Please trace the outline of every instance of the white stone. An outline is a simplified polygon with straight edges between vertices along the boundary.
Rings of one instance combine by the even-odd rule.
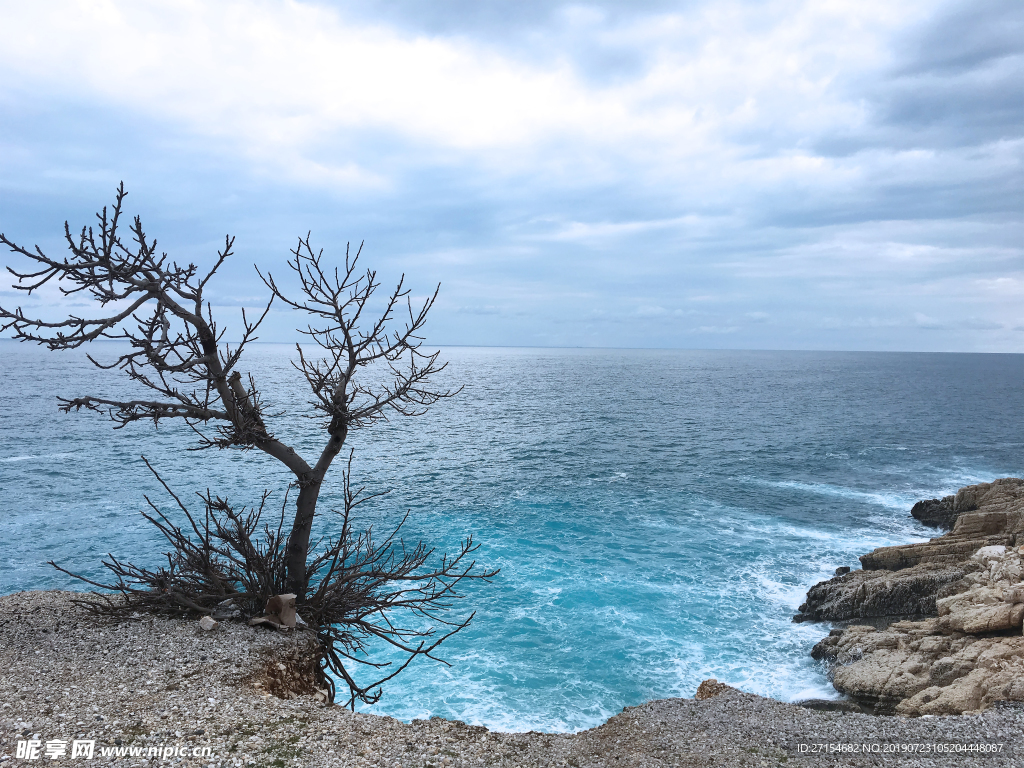
[[[980,562],[986,563],[990,560],[1001,557],[1006,551],[1006,547],[1002,545],[991,545],[979,549],[973,556],[974,559]]]

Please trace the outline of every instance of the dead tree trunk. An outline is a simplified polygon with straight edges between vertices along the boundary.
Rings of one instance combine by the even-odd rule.
[[[26,249],[0,233],[0,241],[34,266],[24,271],[10,270],[19,280],[14,287],[29,294],[52,281],[66,294],[82,292],[92,299],[99,317],[51,322],[27,317],[21,309],[0,309],[0,329],[13,329],[15,338],[46,345],[53,350],[76,348],[100,338],[126,340],[132,349],[109,364],[88,357],[99,368],[123,370],[129,378],[154,392],[154,399],[124,401],[89,395],[59,398],[62,411],[86,409],[107,413],[119,429],[134,421],[181,418],[199,434],[200,448],[256,448],[281,461],[293,474],[299,491],[285,561],[287,587],[303,600],[309,587],[309,545],[321,488],[350,431],[396,415],[417,415],[455,391],[431,386],[431,379],[444,370],[437,353],[421,352],[421,333],[438,290],[414,310],[402,277],[384,302],[383,311],[371,316],[370,301],[379,287],[375,271],[357,269],[362,247],[352,256],[347,246],[343,265],[328,267],[307,236],[298,240],[288,264],[298,283],[291,299],[270,274],[260,276],[271,292],[264,311],[253,323],[242,310],[242,339],[237,345],[226,344],[202,292],[232,251],[234,240],[228,236],[212,268],[202,277],[194,263],[183,267],[156,250],[137,216],[130,227],[131,239],[121,240],[120,222],[125,191],[120,185],[110,216],[106,208],[97,216],[98,227],[84,227],[76,237],[65,223],[65,237],[71,257],[51,259],[40,248]],[[252,376],[238,370],[242,355],[275,300],[300,313],[314,354],[297,345],[296,368],[302,372],[314,396],[313,405],[328,439],[315,463],[309,464],[294,448],[279,441],[270,429],[262,396]],[[388,375],[364,376],[369,368]]]
[[[350,432],[394,415],[410,416],[457,392],[431,385],[431,378],[445,370],[436,353],[421,353],[421,332],[438,290],[414,311],[402,278],[384,302],[384,310],[371,316],[370,301],[379,286],[374,271],[356,271],[361,249],[353,256],[346,245],[344,264],[329,269],[307,236],[298,240],[288,264],[297,279],[296,298],[288,298],[270,275],[261,275],[271,295],[260,317],[250,323],[243,308],[241,342],[227,345],[202,292],[232,251],[233,239],[228,236],[211,269],[202,277],[194,263],[182,267],[157,250],[136,216],[128,242],[121,239],[119,227],[125,193],[121,184],[110,215],[104,207],[96,228],[84,227],[76,237],[64,224],[70,257],[51,259],[40,248],[26,249],[0,233],[0,241],[32,266],[24,271],[9,268],[19,281],[14,287],[29,294],[52,281],[65,294],[85,293],[99,316],[50,322],[26,316],[22,310],[0,308],[0,330],[13,329],[15,338],[60,350],[80,347],[99,338],[127,340],[131,349],[108,364],[89,358],[99,369],[117,369],[154,394],[152,399],[118,400],[92,394],[58,398],[62,411],[87,409],[107,414],[119,429],[141,420],[183,419],[199,437],[199,449],[258,449],[280,461],[293,473],[298,491],[291,530],[284,532],[289,492],[276,530],[261,521],[270,491],[265,491],[258,507],[236,511],[224,498],[201,494],[206,514],[194,515],[158,476],[189,524],[178,527],[147,497],[151,512],[143,512],[171,544],[166,567],[148,571],[110,556],[103,564],[117,577],[114,585],[81,580],[120,593],[123,604],[104,596],[91,604],[105,609],[214,612],[233,604],[250,616],[262,611],[269,595],[292,591],[321,642],[321,668],[335,672],[349,688],[349,703],[377,701],[381,686],[421,655],[430,658],[444,640],[467,626],[473,617],[445,619],[463,579],[489,579],[497,573],[478,569],[468,558],[479,547],[467,536],[457,552],[429,565],[435,551],[422,542],[410,549],[398,538],[402,522],[382,542],[352,528],[351,513],[373,495],[351,487],[352,453],[343,474],[342,532],[315,553],[309,547],[322,486]],[[296,367],[308,382],[327,442],[313,465],[271,432],[266,408],[253,376],[239,371],[242,354],[276,299],[301,314],[313,356],[297,344]],[[364,659],[369,638],[380,639],[407,655],[398,668]],[[380,679],[363,685],[351,675],[346,662],[368,665]],[[416,617],[411,626],[395,622],[395,613]],[[333,701],[334,680],[325,674],[322,679]]]

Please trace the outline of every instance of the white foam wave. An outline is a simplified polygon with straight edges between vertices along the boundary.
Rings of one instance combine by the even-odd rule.
[[[55,453],[57,454],[37,455],[22,455],[4,458],[0,459],[0,463],[11,463],[32,460],[41,460],[62,459],[74,456],[72,453]]]
[[[851,488],[824,483],[809,483],[797,481],[758,481],[774,487],[787,488],[823,495],[854,499],[866,502],[891,509],[908,510],[918,500],[915,495],[906,493],[888,493],[859,491]]]
[[[865,455],[877,451],[895,451],[904,452],[910,449],[906,446],[895,444],[889,444],[891,445],[872,446],[868,446],[858,451],[858,455]]]
[[[936,485],[936,489],[922,495],[921,499],[933,495],[940,498],[944,496],[954,494],[961,488],[968,485],[972,485],[984,482],[991,482],[995,476],[990,472],[981,472],[965,469],[959,469],[943,478],[941,482]]]
[[[753,574],[753,581],[760,587],[759,594],[761,598],[775,604],[794,611],[805,601],[807,591],[810,585],[802,584],[787,584],[771,578],[764,574]]]
[[[809,699],[818,699],[837,700],[841,698],[841,694],[830,685],[826,684],[814,685],[802,688],[791,693],[784,701],[795,702],[805,701]]]

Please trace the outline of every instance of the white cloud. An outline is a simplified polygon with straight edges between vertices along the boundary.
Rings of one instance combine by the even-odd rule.
[[[947,328],[949,327],[947,325],[938,319],[919,312],[914,314],[915,323],[920,327],[931,330],[939,330]]]
[[[514,341],[525,311],[566,344],[575,320],[603,305],[624,329],[615,344],[654,343],[645,333],[659,310],[678,318],[699,309],[701,327],[687,331],[679,322],[657,344],[689,343],[683,333],[786,333],[806,344],[813,329],[896,329],[929,337],[928,345],[943,334],[924,333],[942,318],[943,332],[989,338],[1015,325],[1022,296],[1020,166],[1024,162],[1024,139],[1011,104],[1016,53],[949,74],[929,58],[951,27],[949,8],[967,0],[695,1],[657,8],[606,5],[531,7],[532,15],[505,35],[495,16],[481,25],[418,22],[421,7],[389,12],[386,23],[355,3],[317,4],[290,0],[0,0],[6,44],[0,48],[0,100],[10,117],[0,129],[0,203],[28,197],[18,191],[34,185],[97,206],[96,188],[126,178],[135,202],[162,210],[175,195],[172,221],[216,220],[253,248],[279,248],[265,233],[299,231],[368,239],[391,267],[443,281],[450,301],[438,307],[462,318],[474,313],[475,342],[506,322],[498,338]],[[965,34],[986,51],[988,26]],[[41,192],[50,219],[69,215]],[[962,113],[974,123],[937,136]],[[988,101],[963,101],[984,85]],[[120,143],[137,141],[135,158]]]
[[[635,314],[640,317],[661,317],[670,313],[662,306],[641,306],[636,309]]]
[[[7,81],[62,96],[96,100],[178,123],[197,134],[228,139],[256,157],[283,159],[296,173],[338,183],[380,183],[379,170],[317,154],[317,143],[354,131],[384,131],[427,146],[459,152],[515,151],[514,156],[488,156],[493,165],[515,169],[565,154],[573,169],[602,173],[599,149],[643,163],[655,177],[683,165],[706,176],[709,163],[736,161],[738,147],[772,132],[792,138],[863,120],[863,105],[846,100],[830,87],[840,72],[871,71],[885,63],[887,36],[918,16],[925,5],[876,2],[776,4],[755,12],[739,3],[713,3],[688,13],[643,17],[613,31],[632,47],[647,51],[647,66],[626,81],[601,86],[588,83],[568,58],[548,63],[501,54],[466,38],[430,37],[347,20],[330,8],[298,2],[44,0],[4,5],[5,40],[0,59]],[[780,178],[814,179],[834,172],[827,161],[797,151],[753,163],[748,174],[769,183]]]

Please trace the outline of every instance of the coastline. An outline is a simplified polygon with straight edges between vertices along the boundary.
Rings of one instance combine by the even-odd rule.
[[[216,766],[434,766],[658,766],[877,765],[892,761],[925,765],[1019,765],[1013,735],[1024,733],[1024,707],[997,705],[979,714],[914,719],[819,711],[743,693],[722,685],[701,686],[709,698],[659,700],[627,709],[597,728],[573,734],[501,733],[438,718],[406,724],[385,716],[356,713],[322,703],[309,674],[312,658],[305,638],[224,623],[219,630],[204,632],[197,621],[142,616],[125,621],[98,618],[71,602],[76,592],[24,592],[0,597],[0,652],[5,673],[0,684],[0,763],[6,766],[28,764],[16,756],[17,742],[36,738],[44,749],[47,741],[94,740],[95,759],[103,764],[123,766],[170,764]],[[105,750],[179,749],[166,759],[100,753]],[[1001,745],[995,754],[958,751],[957,745]],[[836,751],[846,745],[866,752]],[[209,750],[193,758],[190,750]]]
[[[1011,701],[924,696],[926,711],[905,706],[935,675],[932,668],[940,655],[948,678],[950,648],[936,646],[936,637],[951,637],[962,645],[1009,643],[1016,662],[1024,661],[1024,638],[1016,631],[963,632],[964,612],[984,610],[991,631],[994,561],[1000,565],[1024,554],[1024,480],[1008,479],[964,488],[955,496],[914,507],[952,531],[923,543],[881,548],[861,557],[864,570],[844,572],[812,588],[797,620],[831,621],[842,626],[815,647],[814,656],[832,664],[837,687],[847,701],[783,703],[706,680],[693,699],[663,699],[628,708],[596,728],[576,733],[505,733],[438,718],[408,722],[327,705],[316,686],[314,648],[308,635],[260,630],[228,622],[205,632],[198,621],[135,614],[130,620],[96,616],[74,601],[81,593],[50,591],[22,592],[0,597],[0,656],[5,672],[0,683],[0,766],[21,765],[17,746],[35,740],[42,760],[48,744],[66,745],[58,760],[73,761],[68,744],[93,742],[94,758],[104,764],[126,766],[169,764],[213,766],[380,766],[408,768],[490,766],[661,766],[876,765],[894,762],[927,765],[1016,765],[1024,759],[1024,696],[1016,696],[1017,668],[1007,667],[1005,654],[992,666],[976,659],[943,684],[952,685],[986,666],[988,678],[1009,672]],[[865,682],[864,667],[887,681],[904,680],[901,691],[874,691]],[[910,645],[915,637],[935,647],[930,664]],[[1020,624],[1012,603],[1002,614]],[[925,717],[879,717],[878,713],[921,715]],[[986,600],[968,600],[980,587]]]
[[[843,572],[811,588],[794,621],[828,621],[841,624],[813,648],[811,656],[830,665],[830,677],[835,689],[869,712],[886,715],[948,715],[979,712],[1002,700],[1024,706],[1024,502],[1024,479],[1004,478],[961,488],[955,496],[918,502],[911,513],[927,525],[949,531],[926,542],[880,548],[861,556],[862,570]]]

